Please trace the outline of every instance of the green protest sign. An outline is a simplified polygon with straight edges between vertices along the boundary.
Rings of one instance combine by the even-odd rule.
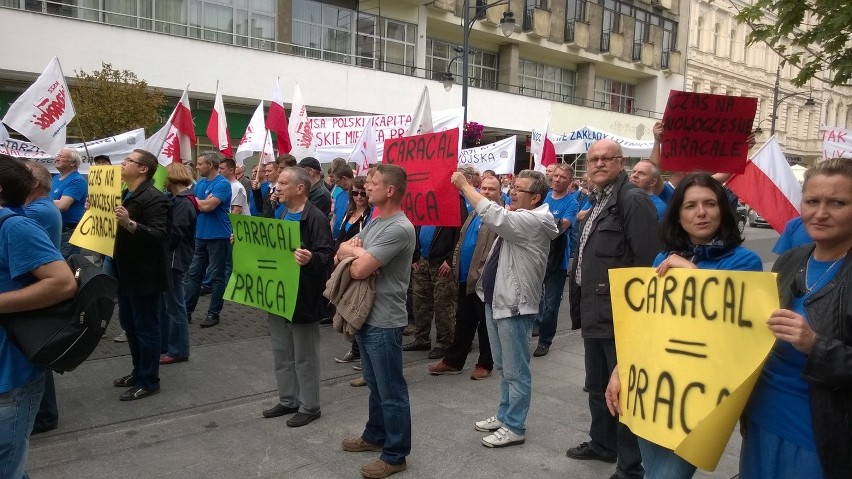
[[[258,308],[291,320],[295,307],[298,291],[300,268],[296,262],[293,252],[301,245],[300,237],[299,222],[231,214],[229,214],[234,237],[233,252],[233,269],[226,288],[224,299],[241,304]]]

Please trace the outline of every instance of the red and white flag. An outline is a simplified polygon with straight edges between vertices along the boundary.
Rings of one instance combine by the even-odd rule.
[[[426,134],[434,131],[433,121],[428,88],[425,84],[420,99],[412,116],[412,120],[406,132],[405,136],[410,136]]]
[[[542,132],[532,131],[531,138],[530,152],[534,155],[535,165],[535,170],[544,172],[547,166],[551,164],[557,163],[555,147],[549,136],[549,116]]]
[[[65,145],[68,125],[75,116],[75,112],[71,98],[58,58],[54,57],[40,76],[10,107],[1,121],[29,139],[34,144],[43,150],[53,155],[59,152]]]
[[[292,145],[291,154],[299,160],[308,157],[316,157],[316,148],[313,141],[313,134],[310,121],[308,117],[306,108],[299,85],[295,85],[292,104],[288,127],[289,135]]]
[[[366,175],[366,174],[371,165],[378,163],[376,135],[374,127],[368,121],[358,139],[352,152],[349,157],[349,162],[356,164],[356,175]]]
[[[190,163],[192,159],[192,148],[197,142],[193,120],[188,101],[188,87],[184,91],[180,100],[176,106],[169,119],[160,130],[150,137],[146,142],[145,149],[156,155],[160,164],[166,166],[174,162],[181,163]]]
[[[286,112],[284,106],[284,100],[280,88],[280,81],[276,79],[273,92],[273,97],[266,120],[266,128],[276,134],[279,154],[291,153],[292,146],[290,137]]]
[[[220,151],[225,157],[230,158],[233,156],[229,133],[227,127],[227,123],[224,106],[221,93],[218,87],[218,81],[214,105],[206,131],[207,136],[216,149]]]
[[[261,101],[250,120],[245,133],[238,146],[234,159],[238,165],[243,165],[245,159],[250,157],[256,152],[261,152],[261,163],[267,163],[274,160],[275,154],[272,146],[271,137],[268,131],[265,127],[263,101]]]
[[[784,230],[786,223],[800,214],[799,210],[802,198],[800,186],[777,141],[777,137],[773,136],[758,151],[746,165],[744,172],[731,177],[726,184],[735,193],[739,196],[740,200],[747,204],[765,219],[770,226],[780,233]]]

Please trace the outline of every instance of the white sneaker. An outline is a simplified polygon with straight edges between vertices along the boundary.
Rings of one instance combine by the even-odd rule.
[[[492,434],[483,438],[482,442],[484,446],[494,448],[506,447],[518,444],[523,444],[525,441],[525,436],[516,434],[504,427],[501,427]]]
[[[504,424],[496,418],[496,416],[494,416],[482,421],[477,421],[475,424],[475,430],[483,432],[492,432],[500,429]]]

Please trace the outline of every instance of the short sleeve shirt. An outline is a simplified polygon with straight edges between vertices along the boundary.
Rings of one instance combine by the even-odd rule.
[[[335,187],[340,190],[333,196],[334,219],[334,223],[332,227],[332,231],[334,239],[337,239],[339,235],[341,225],[346,215],[349,204],[349,192],[338,187]]]
[[[366,320],[366,324],[381,328],[395,328],[407,326],[406,298],[411,272],[411,266],[415,245],[415,228],[401,211],[389,217],[381,217],[371,220],[358,236],[362,239],[365,250],[382,264],[376,279],[376,294],[371,311]]]
[[[230,183],[231,187],[231,207],[238,206],[242,208],[242,215],[250,216],[251,214],[246,190],[240,181],[236,180]]]
[[[80,221],[85,211],[85,202],[88,192],[88,186],[86,178],[77,171],[73,171],[61,180],[59,175],[54,175],[53,180],[52,188],[49,196],[50,200],[58,200],[65,195],[75,200],[67,211],[61,212],[63,224],[74,224]]]
[[[197,217],[196,230],[196,238],[201,239],[226,239],[230,237],[231,227],[228,215],[231,203],[231,187],[227,179],[218,174],[212,181],[202,177],[197,183],[195,189],[195,196],[200,200],[207,199],[210,194],[221,201],[214,211],[199,213]]]
[[[576,223],[577,215],[579,209],[576,192],[568,194],[558,199],[552,198],[552,190],[547,193],[544,203],[548,204],[550,211],[554,218],[559,223],[564,219],[569,220],[572,228]],[[567,270],[570,257],[571,246],[570,241],[570,234],[567,239],[565,250],[560,268]]]
[[[24,214],[44,228],[53,244],[59,249],[61,245],[62,221],[61,213],[56,205],[48,197],[44,196],[35,200],[24,207]]]

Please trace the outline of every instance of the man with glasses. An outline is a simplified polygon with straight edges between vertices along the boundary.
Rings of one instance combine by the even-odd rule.
[[[642,478],[644,473],[636,436],[608,412],[604,399],[604,392],[616,362],[608,270],[612,268],[650,266],[662,247],[658,236],[656,210],[647,194],[628,180],[624,167],[625,163],[620,145],[609,139],[596,141],[589,149],[587,155],[589,179],[595,186],[593,207],[581,228],[578,254],[569,277],[570,309],[574,328],[581,326],[585,349],[586,387],[589,393],[589,406],[591,415],[590,440],[567,450],[567,457],[580,460],[597,460],[609,463],[618,462],[617,471],[611,478]]]
[[[61,254],[66,258],[73,254],[80,253],[80,247],[68,243],[85,211],[85,203],[88,192],[87,180],[78,171],[81,162],[81,158],[78,152],[72,149],[64,148],[55,156],[55,166],[59,173],[53,177],[53,182],[49,197],[60,210],[62,217]]]

